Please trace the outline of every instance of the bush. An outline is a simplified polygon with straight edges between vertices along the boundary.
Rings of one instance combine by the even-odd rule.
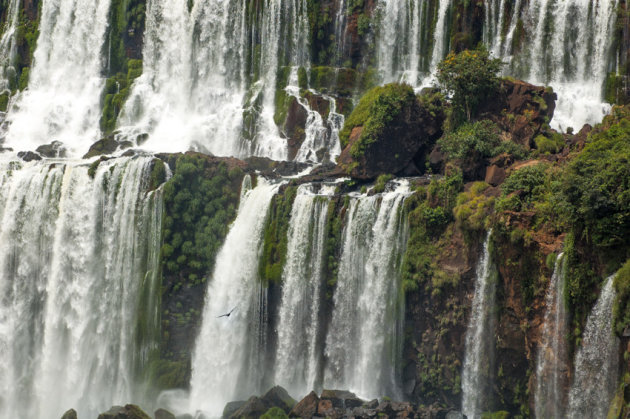
[[[501,186],[502,194],[500,199],[497,204],[498,210],[505,210],[520,211],[529,208],[535,201],[540,199],[547,191],[547,182],[548,178],[546,173],[548,166],[540,163],[530,166],[524,167],[511,173],[510,175]],[[516,191],[518,195],[514,194]]]
[[[537,149],[540,153],[547,154],[553,154],[557,153],[563,149],[565,145],[564,138],[561,134],[557,133],[553,133],[551,138],[547,137],[543,135],[538,135],[534,141]]]
[[[458,54],[450,53],[443,61],[438,64],[437,80],[445,93],[452,97],[452,101],[456,118],[461,120],[464,116],[469,122],[477,113],[477,106],[496,93],[500,86],[498,74],[503,64],[500,59],[491,59],[488,50],[482,49],[477,50],[466,50]]]
[[[494,206],[494,197],[488,197],[483,194],[489,185],[484,182],[475,182],[469,192],[463,192],[458,195],[456,205],[453,211],[456,220],[463,229],[467,231],[482,231],[488,229],[488,217],[492,211]]]
[[[616,297],[613,309],[614,329],[617,335],[621,336],[625,328],[630,327],[630,259],[628,259],[621,269],[617,273],[614,280],[614,286],[616,293]]]

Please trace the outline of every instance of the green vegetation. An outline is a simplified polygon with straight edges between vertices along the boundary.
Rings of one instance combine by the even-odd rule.
[[[124,105],[126,100],[130,94],[131,86],[134,80],[142,74],[142,60],[127,60],[127,69],[126,73],[119,73],[107,79],[104,90],[104,101],[102,115],[100,121],[101,130],[106,134],[110,133],[114,130],[117,118]]]
[[[290,418],[287,415],[285,411],[278,407],[273,407],[263,414],[260,418],[263,419],[286,419]]]
[[[6,112],[8,107],[9,99],[9,95],[5,93],[1,94],[0,95],[0,112]]]
[[[549,167],[545,164],[540,163],[521,168],[511,173],[501,186],[501,196],[497,204],[498,210],[523,211],[527,209],[531,209],[536,201],[541,199],[547,190],[547,183],[548,177],[546,171]]]
[[[385,189],[386,184],[391,180],[394,176],[390,174],[385,174],[378,176],[378,177],[374,186],[373,191],[376,193],[382,193]]]
[[[154,359],[149,362],[147,369],[145,382],[150,383],[154,388],[158,390],[180,388],[186,388],[189,384],[189,378],[188,374],[189,368],[184,361],[174,361],[163,359]]]
[[[448,132],[442,137],[438,141],[441,151],[445,153],[450,159],[462,160],[468,163],[478,163],[487,158],[493,157],[502,153],[507,153],[514,156],[518,159],[522,159],[527,155],[527,151],[521,146],[511,141],[503,141],[499,136],[499,128],[491,120],[483,120],[472,123],[465,123],[459,127],[453,132]]]
[[[227,233],[231,221],[235,218],[243,172],[237,168],[230,171],[224,162],[217,163],[205,156],[197,154],[186,154],[177,159],[173,176],[164,186],[163,245],[161,249],[161,259],[164,275],[173,275],[190,282],[204,281],[213,268],[216,255]]]
[[[466,120],[471,121],[477,114],[477,107],[488,98],[495,94],[499,88],[499,79],[498,74],[503,64],[499,59],[491,59],[488,51],[484,49],[466,50],[458,54],[450,53],[438,66],[437,78],[440,85],[447,95],[452,96],[452,100],[455,122]]]
[[[463,230],[469,232],[478,232],[487,230],[489,227],[490,219],[489,217],[494,208],[494,197],[484,195],[484,191],[490,186],[484,182],[475,182],[471,187],[469,191],[460,193],[457,198],[456,205],[453,211],[456,220]]]
[[[286,259],[288,240],[287,236],[293,202],[297,193],[297,187],[290,186],[285,189],[284,193],[274,196],[270,209],[264,232],[264,239],[259,267],[259,278],[263,283],[267,285],[271,283],[280,283],[283,269]]]
[[[540,153],[545,154],[554,154],[560,152],[564,148],[565,144],[564,137],[559,133],[554,132],[550,137],[541,134],[537,136],[534,140],[537,149]]]
[[[614,286],[616,293],[616,297],[613,309],[614,325],[614,329],[617,335],[621,336],[625,328],[630,327],[630,258],[626,262],[618,272],[614,280]]]
[[[370,145],[376,142],[383,134],[387,127],[399,117],[405,109],[417,104],[417,100],[413,90],[409,85],[392,83],[384,86],[375,87],[363,96],[359,103],[345,123],[340,133],[340,140],[343,149],[348,145],[351,132],[356,127],[362,127],[361,135],[351,148],[351,154],[356,158],[360,157]]]

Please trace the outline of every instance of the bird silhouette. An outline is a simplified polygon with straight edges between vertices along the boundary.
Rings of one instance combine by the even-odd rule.
[[[229,317],[236,308],[236,305],[231,311],[225,314],[218,316],[217,318],[225,317]]]

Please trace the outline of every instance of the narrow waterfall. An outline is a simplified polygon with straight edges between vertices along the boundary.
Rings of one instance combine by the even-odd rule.
[[[226,403],[258,393],[262,376],[264,344],[261,340],[265,333],[262,329],[266,324],[266,289],[257,279],[259,253],[265,221],[272,198],[280,185],[267,183],[263,178],[258,178],[258,187],[247,190],[249,177],[245,177],[242,196],[237,216],[217,257],[216,265],[208,286],[201,328],[193,354],[190,406],[213,415],[220,415]],[[216,317],[234,310],[229,317]]]
[[[187,0],[168,1],[148,0],[144,51],[144,73],[135,82],[132,92],[118,121],[118,125],[126,137],[133,139],[137,134],[148,133],[150,138],[142,147],[157,151],[183,151],[192,148],[218,155],[243,157],[258,155],[281,160],[287,157],[286,141],[281,138],[273,118],[277,69],[283,65],[308,65],[308,20],[305,0],[273,0],[266,2],[259,8],[239,1],[205,0],[195,2],[190,13]],[[244,111],[258,114],[254,138],[243,138],[242,129]]]
[[[17,29],[20,6],[20,0],[11,0],[8,2],[7,19],[3,31],[0,36],[0,95],[6,90],[10,90],[10,86],[16,83],[16,72],[14,67],[17,50],[15,34]]]
[[[537,356],[535,402],[535,412],[537,418],[551,417],[556,418],[564,417],[564,407],[566,403],[566,390],[568,382],[568,364],[566,342],[566,337],[568,333],[567,315],[565,307],[564,289],[565,285],[566,263],[562,252],[557,257],[553,274],[547,292],[545,300],[545,312],[540,344]]]
[[[613,276],[608,278],[594,307],[588,318],[583,335],[582,344],[577,352],[575,360],[575,373],[569,395],[568,418],[606,418],[609,406],[616,388],[618,372],[619,352],[619,346],[618,339],[614,336],[612,326],[612,311],[615,295]]]
[[[0,349],[4,355],[0,361],[0,417],[59,418],[68,408],[75,407],[80,417],[94,417],[113,404],[127,403],[132,397],[141,398],[136,392],[135,372],[142,368],[142,354],[155,347],[156,332],[147,330],[157,324],[149,320],[142,328],[145,332],[143,339],[135,340],[139,316],[155,319],[156,305],[148,305],[145,312],[139,312],[137,304],[143,291],[157,286],[151,279],[157,268],[157,250],[161,211],[161,194],[147,193],[152,158],[136,158],[101,163],[92,180],[86,166],[73,164],[37,164],[3,163],[0,178],[0,241],[2,248],[0,255]]]
[[[452,0],[440,0],[439,4],[437,20],[435,27],[435,32],[433,37],[434,41],[430,68],[432,73],[436,69],[438,64],[446,55],[448,51],[449,41],[448,26],[447,15],[451,6]]]
[[[282,296],[277,327],[278,337],[278,345],[275,364],[275,383],[288,389],[298,398],[317,388],[318,383],[321,379],[321,347],[324,342],[318,342],[320,328],[319,317],[321,304],[322,276],[327,214],[329,199],[325,196],[315,194],[310,185],[304,185],[299,188],[293,205],[288,235],[288,252],[282,278]]]
[[[405,198],[409,193],[408,185],[404,182],[394,191],[372,196],[351,196],[342,239],[342,251],[334,299],[334,308],[326,342],[325,354],[327,361],[323,384],[328,387],[347,388],[364,397],[378,397],[384,395],[399,396],[398,361],[402,341],[403,299],[399,271],[400,255],[404,248],[405,238],[401,207]]]
[[[556,128],[565,129],[570,126],[579,129],[585,123],[593,124],[600,121],[610,107],[603,103],[603,85],[609,66],[610,51],[614,37],[613,32],[617,9],[618,0],[602,0],[594,2],[582,0],[573,0],[558,2],[547,0],[534,0],[528,3],[521,13],[519,1],[515,6],[506,37],[500,29],[505,17],[506,2],[486,1],[486,14],[485,41],[494,54],[510,63],[505,73],[527,80],[532,83],[551,85],[558,94],[558,100],[552,124]],[[512,42],[518,30],[519,44],[526,47],[514,50]]]
[[[101,73],[103,67],[102,48],[104,44],[110,1],[70,0],[43,0],[37,45],[30,74],[29,87],[17,100],[15,110],[9,113],[7,120],[10,124],[6,138],[6,145],[16,150],[30,150],[55,140],[63,142],[72,154],[83,154],[99,136],[99,102],[104,83]]]
[[[485,396],[489,387],[488,378],[490,371],[494,346],[494,323],[493,314],[496,283],[495,272],[491,262],[489,248],[491,231],[489,231],[484,242],[483,251],[476,269],[476,281],[471,313],[466,334],[466,350],[462,376],[462,411],[468,418],[475,419],[479,418],[483,409]]]

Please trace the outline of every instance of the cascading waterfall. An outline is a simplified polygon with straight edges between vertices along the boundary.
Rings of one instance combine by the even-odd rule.
[[[568,332],[567,315],[565,307],[564,289],[565,285],[566,263],[563,253],[557,256],[555,268],[547,292],[545,300],[545,312],[540,345],[537,356],[535,403],[536,418],[559,418],[564,417],[564,408],[566,400],[566,393],[568,374],[568,364],[566,342],[566,336]]]
[[[399,397],[399,381],[397,364],[402,342],[403,300],[399,272],[400,254],[404,251],[405,237],[402,219],[402,204],[409,191],[407,183],[403,183],[394,191],[372,196],[351,196],[342,241],[342,251],[334,300],[334,308],[326,342],[325,354],[327,358],[324,379],[324,386],[349,389],[365,397],[377,397],[386,394]]]
[[[583,334],[582,343],[576,354],[575,363],[575,373],[569,396],[568,418],[606,418],[610,402],[614,394],[617,382],[619,355],[619,342],[613,333],[612,322],[613,316],[612,312],[615,296],[614,275],[608,278],[594,307],[588,318]]]
[[[10,90],[11,82],[15,83],[16,73],[14,66],[17,51],[15,34],[17,29],[18,19],[21,0],[11,0],[8,4],[7,19],[4,29],[0,38],[0,94],[6,90]]]
[[[201,329],[193,352],[190,406],[213,415],[220,415],[226,402],[258,393],[262,376],[262,354],[265,345],[261,340],[266,333],[261,329],[266,323],[265,289],[257,279],[259,253],[265,221],[272,197],[277,192],[279,185],[269,183],[260,177],[256,188],[250,189],[251,182],[248,175],[244,181],[238,214],[217,257],[216,264],[207,291]],[[229,317],[216,317],[235,309]]]
[[[159,193],[147,193],[152,157],[102,162],[91,179],[86,166],[72,163],[38,164],[3,163],[0,178],[0,244],[0,289],[3,297],[0,304],[0,348],[4,355],[0,361],[0,416],[34,418],[60,417],[66,409],[75,408],[80,417],[94,417],[114,403],[128,403],[134,396],[138,401],[143,395],[135,393],[135,373],[143,367],[141,354],[155,348],[157,335],[146,328],[156,327],[155,305],[138,308],[141,291],[157,285],[150,280],[158,267],[156,258],[161,221],[161,197]],[[139,317],[154,318],[143,326],[145,333],[138,348],[135,338]]]
[[[33,67],[30,72],[29,87],[17,99],[14,107],[7,117],[10,126],[6,135],[6,145],[16,150],[29,150],[56,140],[64,143],[72,154],[84,153],[99,136],[99,102],[104,83],[101,73],[104,63],[101,53],[105,38],[110,1],[70,0],[43,0],[37,45],[34,55]]]
[[[488,231],[483,247],[483,251],[476,269],[476,281],[471,313],[466,336],[466,350],[462,375],[462,412],[469,418],[475,419],[480,417],[483,407],[485,394],[488,387],[488,375],[490,371],[493,349],[494,324],[493,313],[496,283],[495,272],[491,262],[489,248],[491,231]]]
[[[434,41],[430,68],[432,72],[436,70],[438,64],[445,56],[448,51],[448,28],[447,15],[451,6],[452,0],[440,0],[439,4],[437,20],[435,28]]]
[[[585,123],[593,124],[600,121],[610,108],[607,104],[602,103],[603,85],[609,66],[609,60],[618,0],[602,0],[594,2],[587,0],[574,0],[559,2],[548,0],[535,0],[528,3],[520,15],[520,1],[515,6],[505,41],[500,30],[507,6],[503,0],[498,6],[495,1],[486,2],[486,15],[491,18],[486,21],[485,40],[494,54],[510,63],[505,72],[537,84],[550,84],[559,95],[552,126],[563,129],[572,126],[579,129]],[[512,43],[520,20],[525,27],[519,35],[522,39],[520,43],[526,47],[519,51],[512,51]],[[499,21],[492,19],[493,16],[501,16]]]
[[[318,342],[320,301],[322,286],[322,271],[323,267],[327,212],[329,204],[329,197],[313,193],[311,185],[304,185],[299,187],[293,206],[288,235],[288,254],[282,277],[282,296],[277,327],[278,335],[278,345],[275,364],[275,383],[287,388],[298,397],[306,394],[317,387],[320,378],[321,356],[321,342]]]
[[[136,81],[118,123],[124,137],[135,139],[138,134],[149,133],[149,140],[141,146],[154,151],[180,151],[192,148],[219,155],[243,157],[258,155],[280,160],[287,158],[286,141],[281,138],[273,120],[277,68],[287,63],[298,66],[308,64],[308,20],[305,0],[269,0],[258,10],[251,10],[239,1],[205,0],[196,2],[189,13],[187,0],[170,1],[150,0],[148,4],[144,51],[144,73]],[[244,114],[258,115],[252,138],[243,138]],[[257,74],[259,79],[251,80]]]

